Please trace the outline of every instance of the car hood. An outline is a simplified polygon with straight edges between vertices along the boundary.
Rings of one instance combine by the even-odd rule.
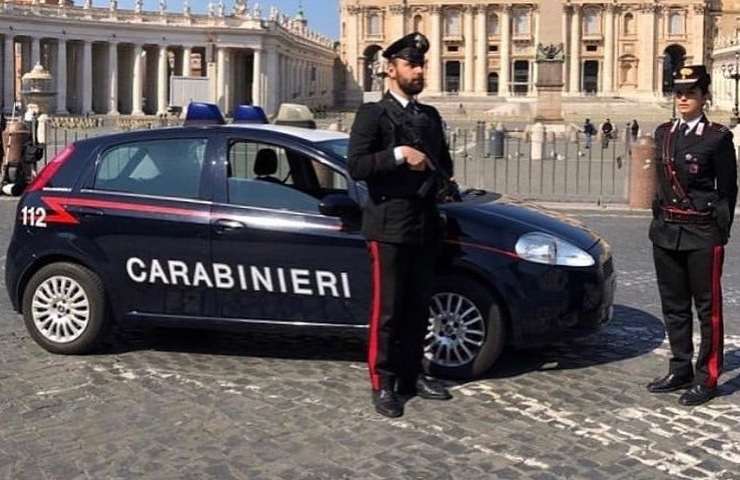
[[[479,191],[474,194],[466,194],[463,202],[446,204],[442,207],[449,218],[457,222],[460,233],[487,242],[486,237],[492,240],[489,232],[492,227],[500,240],[508,238],[505,242],[512,246],[520,235],[531,232],[544,232],[565,240],[586,251],[590,250],[600,240],[599,236],[578,220],[564,214],[544,208],[533,203],[490,192]],[[488,232],[481,232],[476,227],[485,227]]]

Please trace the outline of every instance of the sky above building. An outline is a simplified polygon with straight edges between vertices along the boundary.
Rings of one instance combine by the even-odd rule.
[[[309,22],[309,27],[336,40],[339,35],[339,0],[266,0],[258,2],[265,17],[269,14],[270,6],[274,5],[287,15],[294,15],[298,11],[300,2],[302,3],[304,12]],[[207,11],[208,0],[190,0],[191,9],[195,13],[203,13]],[[183,0],[166,0],[167,11],[182,12]],[[159,7],[159,0],[144,0],[144,9],[156,11]],[[119,8],[128,9],[133,9],[134,0],[118,0]],[[109,6],[109,0],[92,0],[95,6]],[[234,0],[224,0],[227,13],[232,11]],[[248,0],[248,5],[251,10],[258,0]],[[82,5],[83,0],[75,0],[75,5]],[[213,0],[215,4],[219,0]]]

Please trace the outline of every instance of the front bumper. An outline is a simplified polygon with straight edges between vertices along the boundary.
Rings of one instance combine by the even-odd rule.
[[[509,342],[516,347],[526,347],[558,342],[592,334],[608,323],[612,319],[616,280],[613,259],[606,245],[600,242],[590,252],[596,260],[596,264],[586,269],[539,266],[539,269],[528,263],[520,265],[521,274],[528,276],[522,281],[526,287],[525,298],[521,299],[521,306],[512,315],[512,334]]]

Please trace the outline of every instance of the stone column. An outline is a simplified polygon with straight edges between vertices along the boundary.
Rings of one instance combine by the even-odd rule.
[[[40,37],[31,37],[31,69],[33,69],[36,65],[41,63],[40,50]],[[25,73],[27,72],[22,72]]]
[[[692,36],[693,52],[693,64],[704,64],[704,45],[705,37],[704,33],[705,29],[704,27],[706,6],[702,5],[693,5],[692,12],[693,16],[691,36]]]
[[[487,20],[487,8],[484,6],[478,6],[476,14],[476,21],[477,49],[475,67],[475,73],[476,83],[475,90],[477,95],[487,95],[488,57],[488,43]]]
[[[278,105],[279,87],[279,63],[278,54],[276,48],[271,48],[267,50],[266,67],[266,77],[271,80],[266,82],[263,94],[265,99],[266,113],[269,115],[276,113]]]
[[[363,72],[358,68],[359,62],[359,47],[361,39],[359,30],[360,26],[359,21],[360,17],[361,7],[357,6],[347,6],[346,10],[349,17],[346,23],[346,33],[345,37],[348,41],[347,52],[347,64],[351,70],[350,73],[353,82],[348,81],[348,87],[353,90],[356,90],[359,84],[361,90]],[[294,65],[291,65],[291,71],[293,71]],[[293,92],[291,88],[291,99]]]
[[[92,108],[92,98],[93,94],[92,81],[93,72],[92,67],[92,42],[88,41],[83,41],[82,47],[83,51],[82,57],[82,76],[81,83],[82,115],[95,113]]]
[[[571,25],[570,52],[569,60],[570,64],[569,85],[569,92],[576,95],[580,90],[580,68],[581,30],[581,15],[580,6],[574,4],[572,8]]]
[[[602,92],[604,95],[611,96],[614,94],[614,53],[615,41],[614,18],[614,5],[610,3],[606,5],[605,12],[605,20],[604,37],[605,41],[604,64],[603,73]]]
[[[540,20],[541,20],[540,6],[536,4],[532,7],[531,11],[534,17],[534,30],[533,34],[534,38],[534,44],[535,48],[541,41],[541,36],[540,32],[541,26]],[[539,78],[539,64],[535,61],[529,63],[530,65],[532,74],[530,82],[529,94],[537,95],[538,91],[537,86]],[[537,54],[535,49],[535,60]]]
[[[132,77],[132,115],[144,115],[142,102],[143,92],[143,76],[142,61],[143,45],[134,45],[133,54]]]
[[[66,41],[63,37],[57,40],[57,47],[56,70],[54,73],[56,80],[57,102],[56,113],[62,115],[69,114],[66,106],[67,80],[67,50]]]
[[[508,97],[510,94],[509,81],[510,83],[510,66],[511,60],[510,56],[511,36],[511,5],[502,5],[500,13],[500,27],[501,34],[500,55],[499,92],[499,96]]]
[[[431,7],[431,18],[429,60],[428,76],[427,80],[429,93],[439,93],[441,90],[441,44],[442,40],[441,31],[441,7],[436,4]]]
[[[225,96],[226,72],[226,61],[227,49],[223,47],[219,47],[217,50],[217,80],[216,84],[217,88],[217,102],[221,110],[223,111],[225,107]]]
[[[168,88],[168,68],[167,45],[160,45],[158,51],[157,87],[157,113],[158,115],[167,113],[168,100],[167,96]]]
[[[395,39],[401,38],[405,33],[405,16],[406,8],[402,5],[391,5],[389,8],[390,32],[391,37],[390,42],[395,41]]]
[[[253,67],[252,90],[252,100],[253,105],[262,106],[263,102],[262,96],[262,87],[261,83],[262,77],[262,50],[256,47],[253,51]]]
[[[640,39],[639,56],[640,60],[638,70],[638,90],[644,94],[652,96],[655,92],[655,83],[654,79],[655,65],[655,35],[656,7],[652,5],[644,5],[640,11],[640,26],[639,24]]]
[[[7,113],[11,112],[15,96],[15,67],[14,36],[5,34],[4,39],[3,66],[3,110]]]
[[[475,52],[474,17],[474,8],[470,5],[464,6],[464,38],[465,44],[464,51],[465,55],[464,68],[464,82],[463,89],[464,93],[469,94],[474,93],[475,89],[474,81],[475,77],[475,70],[474,66],[475,60]]]
[[[191,76],[192,74],[191,66],[192,46],[184,46],[182,52],[182,76]]]
[[[109,86],[109,98],[108,115],[118,115],[118,46],[117,42],[109,42],[108,73],[110,83]]]
[[[570,53],[570,36],[569,32],[570,14],[571,10],[570,6],[564,6],[562,10],[561,21],[562,37],[561,39],[563,43],[564,54],[569,55]],[[562,77],[564,85],[564,90],[569,90],[569,73],[568,64],[565,60],[562,64]]]

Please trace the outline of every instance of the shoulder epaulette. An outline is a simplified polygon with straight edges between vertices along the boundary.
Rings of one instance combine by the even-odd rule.
[[[719,133],[728,133],[732,131],[726,126],[725,125],[714,122],[709,122],[707,126],[712,130],[713,130]]]

